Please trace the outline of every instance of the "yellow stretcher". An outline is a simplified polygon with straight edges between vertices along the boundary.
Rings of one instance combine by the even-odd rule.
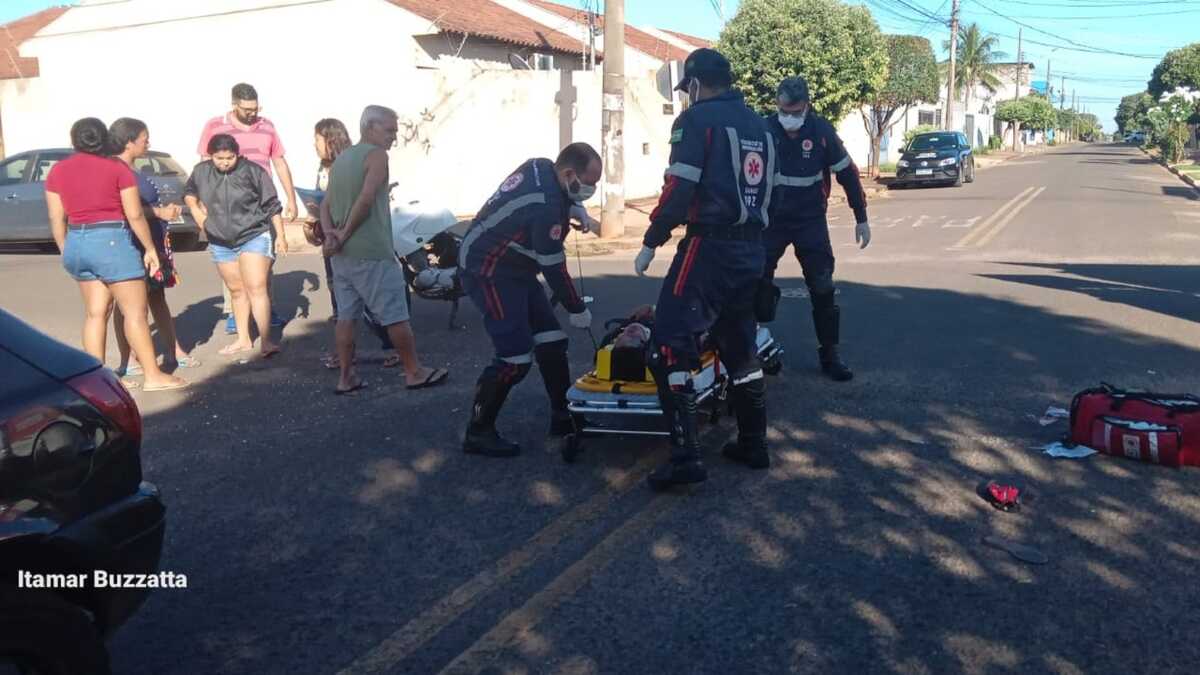
[[[666,437],[670,435],[669,422],[663,414],[655,382],[649,372],[642,381],[616,380],[599,376],[607,369],[599,368],[578,378],[568,392],[568,410],[573,414],[576,432],[565,437],[561,449],[562,459],[572,464],[582,451],[582,442],[585,437],[612,435]],[[702,357],[702,367],[691,375],[700,406],[708,412],[711,421],[718,421],[727,399],[729,379],[716,351],[708,351]],[[756,339],[759,358],[766,373],[773,376],[781,370],[783,349],[773,338],[767,328],[759,326]]]

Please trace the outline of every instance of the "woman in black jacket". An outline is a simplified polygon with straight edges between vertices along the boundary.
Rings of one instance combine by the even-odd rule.
[[[258,329],[262,356],[267,358],[281,351],[270,335],[270,300],[267,283],[274,255],[288,252],[281,216],[282,208],[271,179],[262,168],[240,156],[237,141],[228,133],[212,136],[207,148],[210,159],[200,163],[193,169],[185,191],[185,201],[208,240],[210,253],[221,277],[230,290],[237,329],[237,340],[219,351],[227,355],[250,351],[253,347],[248,324],[251,314]]]

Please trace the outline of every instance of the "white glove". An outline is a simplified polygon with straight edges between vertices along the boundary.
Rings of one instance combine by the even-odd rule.
[[[656,249],[644,245],[636,258],[634,263],[635,271],[638,276],[644,276],[646,271],[655,257]]]
[[[865,249],[868,245],[871,239],[871,231],[869,222],[863,222],[857,224],[855,228],[855,241],[860,244],[860,249]]]
[[[569,321],[572,327],[578,329],[589,329],[592,323],[592,316],[590,310],[586,308],[582,312],[569,314]]]
[[[599,230],[599,223],[590,217],[585,207],[580,204],[575,204],[570,209],[569,216],[572,221],[572,227],[585,234]]]

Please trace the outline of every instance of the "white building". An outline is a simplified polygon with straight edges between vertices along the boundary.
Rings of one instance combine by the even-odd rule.
[[[78,117],[95,116],[107,122],[122,116],[138,117],[150,126],[152,147],[172,154],[187,167],[199,159],[195,151],[204,121],[229,110],[230,88],[244,81],[258,88],[264,114],[278,127],[297,186],[312,186],[319,162],[312,147],[314,122],[325,117],[339,117],[354,133],[360,110],[371,102],[390,106],[401,114],[401,139],[391,153],[392,180],[399,182],[398,195],[442,204],[461,214],[473,213],[509,171],[530,156],[553,156],[565,142],[584,141],[600,145],[601,72],[582,70],[590,59],[585,43],[567,20],[545,7],[521,0],[87,0],[74,7],[46,11],[10,24],[0,34],[7,56],[0,64],[0,132],[6,153],[68,145],[68,128]],[[658,74],[690,43],[636,30],[628,51],[625,142],[627,195],[649,196],[659,191],[669,152],[670,127],[678,108],[661,90]],[[602,39],[595,58],[603,60]]]

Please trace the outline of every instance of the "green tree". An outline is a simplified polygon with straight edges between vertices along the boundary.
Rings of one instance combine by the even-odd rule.
[[[972,95],[980,87],[991,93],[995,93],[1002,83],[998,74],[1002,67],[996,62],[1006,56],[1003,52],[995,51],[999,41],[996,36],[983,33],[977,24],[973,23],[960,29],[957,45],[956,60],[955,99],[961,97],[964,103],[964,110],[970,110]],[[949,40],[944,43],[944,49],[949,49]]]
[[[1171,97],[1146,113],[1152,129],[1155,142],[1161,150],[1166,161],[1173,164],[1182,161],[1189,132],[1188,121],[1195,112],[1195,104],[1182,96]]]
[[[932,47],[928,40],[919,36],[887,35],[886,39],[888,47],[889,70],[886,83],[861,112],[865,127],[871,140],[870,157],[868,171],[872,176],[877,172],[882,138],[899,119],[907,114],[910,107],[918,102],[935,101],[939,98],[939,74]]]
[[[1155,100],[1145,91],[1123,97],[1120,102],[1115,117],[1119,133],[1123,134],[1130,131],[1145,129],[1147,125],[1146,114],[1150,108],[1154,106]]]
[[[751,107],[765,114],[774,108],[778,84],[787,76],[805,76],[809,86],[814,110],[835,125],[849,112],[871,100],[887,81],[888,63],[886,44],[874,20],[865,8],[847,6],[836,0],[743,0],[736,15],[727,23],[716,46],[730,61],[736,81]]]
[[[1149,94],[1156,100],[1160,99],[1162,95],[1171,93],[1180,87],[1200,90],[1200,41],[1167,53],[1154,70],[1148,85]]]

